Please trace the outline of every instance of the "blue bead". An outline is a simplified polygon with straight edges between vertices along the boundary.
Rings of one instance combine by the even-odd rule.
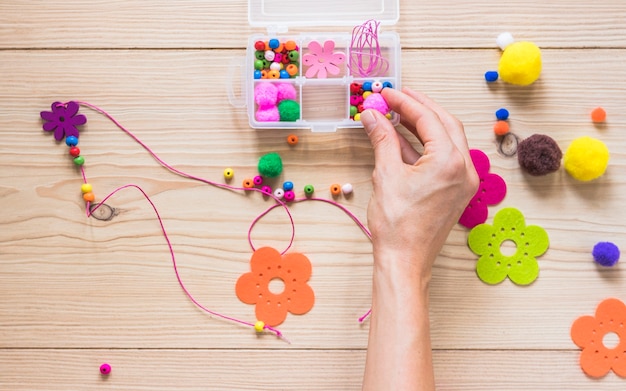
[[[497,110],[495,114],[498,120],[507,120],[509,117],[509,112],[508,110],[504,108],[501,108]]]
[[[259,70],[255,70],[254,73],[254,79],[261,79],[262,77],[262,72]]]
[[[372,82],[367,81],[369,82],[364,82],[362,86],[363,91],[372,91]]]
[[[74,136],[68,136],[65,141],[67,146],[72,147],[77,145],[78,143],[78,138]]]
[[[383,88],[393,88],[393,86],[391,82],[386,81],[386,82],[383,83]]]
[[[280,45],[280,43],[278,39],[270,39],[268,44],[271,49],[275,49],[279,47]]]
[[[293,182],[289,181],[287,181],[283,183],[283,188],[286,192],[287,191],[293,190],[294,186]]]
[[[284,69],[280,71],[280,77],[281,79],[285,79],[286,77],[286,79],[290,78],[290,77],[289,73],[285,70]]]
[[[487,71],[484,76],[486,81],[489,82],[495,82],[497,79],[498,81],[499,76],[497,71]]]

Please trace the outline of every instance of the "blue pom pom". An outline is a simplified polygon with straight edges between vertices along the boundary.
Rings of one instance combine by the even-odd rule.
[[[498,120],[507,120],[509,117],[509,112],[508,110],[504,108],[501,108],[497,110],[495,114]]]
[[[620,251],[618,247],[614,244],[610,242],[598,242],[594,247],[592,252],[595,262],[603,266],[608,267],[614,266],[618,261],[620,257]]]
[[[486,81],[489,82],[494,82],[498,80],[499,76],[497,71],[487,71],[484,76]]]

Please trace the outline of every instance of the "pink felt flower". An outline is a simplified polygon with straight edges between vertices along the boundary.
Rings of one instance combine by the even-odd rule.
[[[336,75],[340,73],[340,68],[337,66],[341,64],[346,60],[346,55],[342,52],[334,52],[335,42],[331,40],[326,40],[323,47],[316,41],[311,41],[308,46],[309,53],[305,54],[303,57],[303,61],[304,65],[309,67],[305,75],[308,78],[318,77],[319,78],[326,78],[327,74]]]
[[[472,228],[485,222],[488,216],[488,205],[493,205],[497,204],[503,200],[506,194],[506,183],[499,175],[489,172],[490,168],[490,161],[486,154],[480,150],[472,149],[470,155],[480,180],[479,188],[460,218],[459,223],[468,228]]]
[[[46,121],[43,125],[44,131],[53,131],[55,139],[59,141],[63,139],[63,137],[72,136],[79,137],[77,126],[85,124],[87,122],[87,118],[83,114],[78,114],[79,106],[77,102],[71,101],[65,105],[60,102],[54,102],[51,106],[51,111],[44,111],[40,112],[40,117]]]

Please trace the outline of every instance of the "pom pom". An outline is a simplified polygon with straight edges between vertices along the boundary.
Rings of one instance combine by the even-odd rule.
[[[494,82],[498,80],[499,76],[499,75],[497,71],[487,71],[484,76],[486,81],[489,82]]]
[[[290,99],[286,99],[281,101],[278,105],[278,109],[279,115],[281,121],[287,121],[292,122],[297,121],[300,117],[300,106],[298,102]]]
[[[258,170],[261,175],[265,177],[272,178],[276,177],[280,175],[282,171],[282,161],[281,156],[274,152],[273,153],[269,153],[261,157],[258,164]]]
[[[272,122],[280,120],[279,109],[275,106],[271,106],[267,107],[263,107],[259,108],[255,114],[256,120],[262,122]]]
[[[295,87],[290,83],[281,83],[277,85],[277,101],[279,102],[286,99],[295,100],[297,97],[297,92]]]
[[[499,136],[503,136],[509,132],[509,126],[508,122],[502,120],[495,122],[493,130],[495,134]]]
[[[609,242],[598,242],[594,247],[592,252],[595,262],[603,266],[608,267],[614,266],[619,260],[620,256],[620,251],[618,247],[613,243]]]
[[[529,85],[537,80],[541,72],[542,67],[541,52],[539,48],[532,42],[518,42],[510,45],[504,50],[499,63],[498,71],[500,78],[506,82],[516,85],[524,86]]]
[[[560,168],[561,160],[563,155],[561,150],[555,140],[546,135],[535,134],[518,143],[518,159],[520,166],[530,174],[534,176],[539,176],[548,174],[556,171]]]
[[[500,120],[507,120],[509,117],[509,112],[508,110],[504,108],[501,108],[497,110],[495,114],[497,119]]]
[[[591,118],[594,123],[600,123],[605,121],[606,119],[606,111],[601,107],[596,107],[598,108],[593,109],[591,113]]]
[[[372,93],[364,100],[363,105],[363,109],[373,109],[378,111],[385,116],[389,111],[389,107],[387,103],[383,97],[380,93]]]
[[[501,50],[505,50],[508,46],[514,43],[514,38],[512,34],[508,32],[504,32],[499,35],[496,40],[497,45],[499,46]]]
[[[254,92],[254,97],[255,101],[259,107],[263,108],[277,104],[277,99],[278,91],[277,87],[272,83],[259,82],[255,87]]]
[[[609,151],[605,144],[601,141],[587,136],[583,136],[574,140],[567,149],[564,156],[564,166],[566,171],[574,178],[581,181],[589,181],[598,178],[604,174],[608,165],[609,157]]]

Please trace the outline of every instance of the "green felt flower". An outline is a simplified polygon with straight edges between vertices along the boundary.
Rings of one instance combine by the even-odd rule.
[[[523,214],[515,208],[504,208],[495,215],[493,225],[481,224],[473,228],[469,234],[468,243],[471,250],[480,256],[476,266],[476,270],[479,278],[487,284],[497,284],[503,281],[507,276],[515,283],[521,285],[527,285],[531,283],[538,277],[539,267],[536,257],[544,254],[549,245],[549,237],[543,228],[534,225],[526,226]],[[507,246],[514,245],[513,253],[509,255],[510,251],[505,251],[508,255],[503,255],[503,245],[507,241]]]

